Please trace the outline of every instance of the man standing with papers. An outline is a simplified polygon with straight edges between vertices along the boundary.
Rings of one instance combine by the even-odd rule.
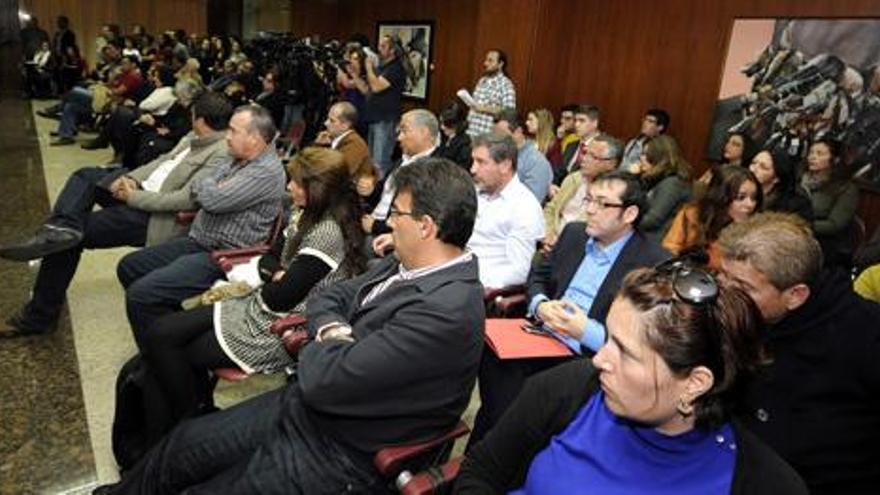
[[[613,171],[597,176],[584,201],[587,222],[574,222],[566,226],[548,257],[530,273],[528,281],[529,314],[535,317],[540,324],[579,355],[596,351],[605,341],[604,319],[624,276],[635,268],[654,265],[668,258],[669,254],[658,245],[636,231],[646,200],[645,192],[638,178],[628,173]],[[488,348],[483,355],[480,373],[481,408],[477,416],[469,444],[473,445],[493,426],[519,392],[525,380],[533,374],[560,363],[559,358],[501,360]]]
[[[483,75],[478,81],[472,96],[464,89],[459,90],[457,94],[469,107],[467,134],[473,137],[492,131],[494,118],[505,108],[516,109],[516,95],[513,83],[505,73],[507,65],[507,55],[499,49],[488,50],[485,58]]]

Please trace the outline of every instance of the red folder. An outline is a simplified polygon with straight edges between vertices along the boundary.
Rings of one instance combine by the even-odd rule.
[[[522,319],[486,319],[485,341],[500,359],[511,359],[557,357],[565,357],[573,355],[572,351],[564,344],[552,336],[528,333],[522,327],[526,320]]]

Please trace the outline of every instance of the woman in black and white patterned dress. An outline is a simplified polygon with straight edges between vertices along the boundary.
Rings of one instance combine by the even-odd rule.
[[[269,373],[282,369],[292,361],[279,337],[270,332],[269,327],[275,320],[293,313],[304,313],[309,298],[332,283],[355,276],[365,269],[364,239],[358,221],[360,214],[351,179],[341,153],[326,148],[306,148],[292,159],[287,169],[290,178],[288,188],[295,207],[290,224],[279,239],[274,251],[260,260],[260,271],[266,282],[262,287],[243,297],[226,300],[204,307],[170,314],[157,320],[145,335],[142,349],[145,360],[160,382],[168,399],[173,423],[196,413],[206,398],[210,369],[236,366],[248,373]]]

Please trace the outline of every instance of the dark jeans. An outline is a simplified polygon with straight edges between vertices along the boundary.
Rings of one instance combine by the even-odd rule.
[[[143,350],[142,336],[159,316],[179,310],[181,301],[206,290],[217,280],[223,277],[223,272],[210,259],[210,251],[200,245],[190,237],[181,237],[159,245],[148,247],[127,255],[121,260],[117,268],[118,279],[126,290],[126,305],[129,321],[140,349]]]
[[[109,191],[96,185],[113,173],[118,173],[119,168],[85,167],[77,170],[69,177],[57,198],[51,215],[47,223],[72,228],[79,231],[84,232],[87,219],[92,212],[95,203],[105,208],[123,204],[113,198]]]
[[[227,409],[181,423],[142,459],[122,480],[112,493],[125,494],[269,494],[376,493],[379,480],[366,455],[352,452],[315,429],[301,400],[296,383],[292,383]]]
[[[42,260],[34,286],[32,299],[25,307],[24,320],[35,326],[49,326],[56,320],[61,310],[66,292],[75,273],[83,250],[109,248],[123,246],[141,246],[145,244],[149,214],[129,207],[113,199],[107,191],[96,187],[97,182],[113,172],[109,169],[94,167],[79,169],[69,177],[57,199],[48,223],[73,228],[83,233],[83,239],[80,245],[65,251],[45,256]],[[92,211],[95,204],[101,205],[104,209]]]
[[[505,360],[499,359],[489,346],[484,346],[479,373],[479,390],[481,402],[468,443],[468,449],[479,441],[498,421],[521,391],[527,379],[535,374],[567,361],[572,358],[553,358],[511,359]]]
[[[202,403],[206,402],[205,392],[211,392],[209,370],[224,367],[236,367],[235,363],[224,353],[214,333],[213,317],[214,305],[187,311],[171,313],[158,318],[143,336],[143,356],[160,383],[172,411],[171,424],[196,413]]]

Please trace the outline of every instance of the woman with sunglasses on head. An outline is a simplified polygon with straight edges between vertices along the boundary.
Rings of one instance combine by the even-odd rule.
[[[726,165],[719,168],[714,172],[707,188],[699,194],[697,200],[682,207],[677,214],[662,241],[662,246],[675,255],[704,251],[708,256],[709,266],[714,267],[720,266],[720,253],[715,243],[721,230],[730,223],[742,221],[761,209],[763,198],[759,182],[753,173],[746,168],[734,165]]]
[[[279,336],[270,333],[270,326],[276,320],[291,314],[304,314],[309,297],[338,281],[353,277],[365,269],[366,256],[362,249],[364,242],[358,220],[359,211],[347,165],[339,151],[309,146],[292,158],[287,168],[290,179],[287,187],[296,208],[289,225],[277,242],[273,252],[259,259],[259,272],[266,283],[250,294],[191,310],[168,314],[156,320],[146,332],[136,336],[145,360],[160,382],[171,409],[171,425],[183,418],[197,414],[210,397],[202,395],[211,388],[207,385],[210,369],[237,366],[249,374],[279,371],[293,362]]]
[[[809,198],[803,190],[797,183],[795,169],[795,165],[787,153],[777,149],[764,149],[757,153],[748,168],[758,179],[763,196],[763,210],[797,214],[809,223],[813,218],[812,206]]]
[[[548,493],[683,494],[807,494],[806,487],[791,467],[731,418],[732,393],[741,375],[756,368],[760,361],[759,336],[760,315],[749,296],[737,289],[718,286],[711,274],[679,262],[652,269],[640,269],[628,274],[609,312],[607,322],[608,340],[591,361],[579,359],[556,367],[532,378],[498,424],[467,454],[454,493],[493,493],[530,494]]]

